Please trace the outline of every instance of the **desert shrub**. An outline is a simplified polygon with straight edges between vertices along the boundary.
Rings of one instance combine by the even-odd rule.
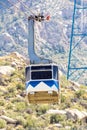
[[[59,123],[60,121],[64,121],[65,118],[67,118],[63,115],[61,115],[53,114],[52,116],[51,114],[50,121],[51,124],[55,123]]]
[[[14,93],[9,93],[11,92],[7,93],[4,95],[4,99],[8,99],[14,97]]]
[[[16,73],[14,70],[11,74],[11,77],[15,75]]]
[[[66,97],[65,96],[61,94],[61,103],[64,103],[66,99]]]
[[[15,92],[16,88],[13,86],[15,85],[8,87],[8,92],[13,93]]]
[[[6,109],[12,109],[13,107],[12,103],[10,103],[6,105]]]
[[[19,111],[25,110],[26,108],[27,107],[25,102],[18,102],[14,105],[16,106],[16,110]]]
[[[20,99],[17,97],[13,98],[11,101],[12,103],[16,103],[20,102]]]
[[[20,124],[21,125],[24,127],[26,127],[27,123],[27,122],[24,118],[23,116],[19,116],[16,118],[17,120]]]
[[[37,126],[36,121],[36,119],[35,119],[30,116],[28,116],[26,120],[27,121],[26,128],[27,126],[30,130],[31,127],[31,129],[37,127],[36,124]]]
[[[85,91],[83,90],[78,90],[75,94],[76,97],[78,98],[82,97]]]
[[[87,100],[87,92],[85,92],[83,96],[82,96],[84,100]]]
[[[18,83],[16,86],[17,89],[24,90],[25,88],[23,84],[22,83]]]
[[[22,82],[25,82],[25,77],[24,76],[25,74],[24,73],[20,75],[22,76],[20,78]]]
[[[5,93],[0,91],[0,97],[4,95],[4,94]]]
[[[38,121],[37,125],[39,129],[46,127],[48,125],[46,123],[40,120],[41,121]]]
[[[13,125],[7,125],[6,128],[6,130],[13,130]],[[16,130],[16,129],[15,128],[15,130]]]
[[[60,84],[61,88],[65,88],[65,86],[69,86],[70,82],[69,82],[64,75],[63,77],[62,75]]]
[[[17,130],[24,130],[23,126],[19,125],[14,129]]]
[[[7,85],[7,82],[5,77],[3,76],[1,77],[0,78],[0,85],[5,86]]]
[[[40,106],[36,108],[37,115],[39,116],[46,113],[46,112],[49,108],[49,106],[47,105],[40,105]]]
[[[6,126],[6,121],[1,119],[0,120],[0,128],[5,128]]]
[[[0,100],[0,106],[4,106],[5,105],[5,101],[4,100]]]
[[[66,124],[69,126],[73,126],[73,121],[69,119],[69,120],[66,121]]]

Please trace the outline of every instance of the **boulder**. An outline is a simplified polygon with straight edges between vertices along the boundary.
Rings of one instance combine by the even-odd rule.
[[[17,122],[17,120],[11,118],[3,115],[1,115],[0,118],[7,121],[7,123],[16,124]]]
[[[58,128],[62,128],[63,127],[62,124],[57,123],[53,125],[56,126]]]
[[[56,110],[50,109],[52,110],[48,110],[47,113],[50,114],[62,114],[62,115],[66,114],[66,111],[64,110]]]
[[[9,66],[0,66],[0,75],[9,75],[10,76],[15,70],[13,67]]]
[[[79,103],[87,109],[87,103],[83,102],[81,102]]]
[[[60,114],[58,115],[62,114],[60,115],[66,115],[67,117],[67,119],[72,119],[74,121],[80,120],[83,121],[85,119],[87,119],[87,112],[83,111],[79,111],[78,109],[73,109],[59,110],[55,110],[51,109],[46,112],[49,114]]]
[[[76,110],[78,109],[71,109],[73,110],[68,109],[67,111],[66,109],[66,114],[68,119],[72,119],[76,121],[77,120],[84,120],[82,119],[87,118],[87,112]]]

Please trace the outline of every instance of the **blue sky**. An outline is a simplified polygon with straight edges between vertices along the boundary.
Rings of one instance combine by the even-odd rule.
[[[0,0],[0,9],[5,9],[7,6],[7,9],[10,5],[10,3],[6,0]]]
[[[0,9],[10,8],[9,7],[13,5],[9,2],[10,1],[11,1],[11,2],[15,4],[17,1],[15,0],[9,0],[8,2],[8,0],[0,0]]]

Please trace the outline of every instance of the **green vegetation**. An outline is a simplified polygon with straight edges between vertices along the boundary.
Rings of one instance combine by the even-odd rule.
[[[49,108],[49,106],[47,105],[39,105],[41,106],[37,106],[36,111],[38,116],[39,116],[46,113],[46,112]]]
[[[18,83],[16,86],[16,88],[23,91],[25,88],[24,89],[24,84],[22,83]]]
[[[0,128],[5,128],[6,126],[6,121],[1,119],[0,120]]]
[[[42,130],[47,129],[51,130],[55,130],[59,129],[55,126],[53,125],[57,124],[61,124],[62,126],[63,127],[59,130],[66,130],[65,127],[66,126],[70,126],[71,130],[81,125],[81,123],[80,121],[76,121],[76,122],[70,119],[67,119],[66,115],[54,114],[48,114],[47,111],[51,109],[57,110],[56,109],[60,110],[71,109],[77,109],[83,111],[83,110],[87,111],[86,106],[85,106],[80,103],[84,103],[85,104],[87,100],[87,94],[86,87],[81,85],[81,87],[79,87],[77,91],[71,89],[71,85],[73,88],[73,86],[77,88],[77,86],[73,85],[71,82],[67,81],[65,76],[61,76],[60,79],[61,90],[60,97],[60,104],[29,104],[28,101],[27,97],[25,93],[25,84],[24,69],[26,64],[24,62],[26,61],[23,61],[23,65],[22,63],[20,63],[20,59],[18,59],[15,57],[13,58],[13,56],[9,55],[10,56],[3,58],[5,59],[0,59],[0,65],[11,65],[12,61],[14,61],[14,59],[18,61],[17,62],[21,64],[21,65],[15,66],[15,72],[10,75],[12,76],[8,76],[4,75],[0,78],[0,116],[3,115],[8,117],[14,120],[17,120],[16,124],[6,123],[8,122],[3,119],[0,119],[0,128],[6,128],[6,130],[30,130]],[[6,58],[8,58],[8,62],[7,62]]]
[[[62,122],[67,118],[63,115],[60,115],[54,114],[52,115],[51,115],[50,119],[50,123],[53,124],[54,123],[58,123]]]
[[[84,95],[85,91],[83,90],[78,90],[75,94],[76,97],[79,98],[80,98]]]
[[[25,110],[27,107],[25,102],[17,102],[15,105],[16,111],[19,111],[17,112]]]

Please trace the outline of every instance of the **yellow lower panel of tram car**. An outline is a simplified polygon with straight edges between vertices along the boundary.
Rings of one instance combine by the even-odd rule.
[[[44,91],[39,91],[41,92],[35,92],[34,94],[30,94],[29,92],[28,97],[29,103],[37,104],[40,103],[58,103],[59,97],[59,93],[58,93],[54,91],[51,92],[53,93],[49,93],[46,91],[42,92]]]

